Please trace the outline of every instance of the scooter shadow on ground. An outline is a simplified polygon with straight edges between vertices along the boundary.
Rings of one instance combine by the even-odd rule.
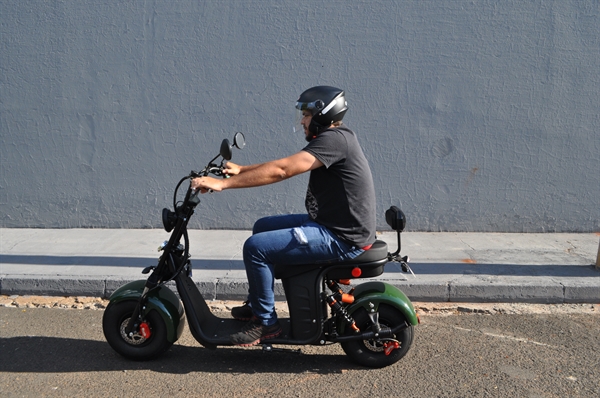
[[[161,373],[184,374],[196,372],[219,373],[287,373],[318,372],[322,374],[337,374],[350,369],[366,369],[353,363],[340,350],[339,354],[327,355],[311,353],[307,354],[299,353],[296,347],[283,351],[264,352],[259,346],[247,349],[229,347],[212,350],[197,346],[174,345],[158,359],[140,362],[126,359],[116,353],[103,341],[37,336],[20,336],[16,337],[0,338],[0,373],[56,373],[140,370],[148,370]]]
[[[467,264],[469,263],[422,263],[411,261],[411,267],[417,275],[429,276],[430,275],[466,275],[499,276],[545,276],[550,277],[554,276],[567,277],[597,277],[598,273],[593,269],[593,265],[580,265],[576,264],[572,265],[540,264],[517,264],[505,263],[501,264],[483,263]],[[394,271],[386,268],[387,274]]]
[[[56,266],[69,266],[84,267],[88,266],[99,267],[112,267],[139,268],[140,272],[144,267],[156,265],[156,258],[152,257],[131,257],[109,256],[78,256],[36,255],[26,255],[0,254],[0,263],[5,264],[41,265]],[[245,270],[243,260],[198,259],[194,259],[194,268],[198,270]]]
[[[411,267],[417,275],[427,276],[444,274],[459,275],[475,274],[484,275],[546,276],[571,276],[575,277],[598,276],[597,271],[592,263],[588,265],[575,264],[563,265],[552,264],[480,263],[437,262],[431,263],[420,262],[414,257],[411,262]],[[1,254],[0,263],[5,264],[15,264],[83,267],[88,266],[127,267],[142,269],[157,262],[155,258],[106,256],[57,256]],[[195,271],[226,270],[245,270],[242,260],[226,260],[194,258],[193,263]],[[398,264],[388,263],[385,269],[387,275],[406,275]],[[412,280],[412,276],[404,279]]]

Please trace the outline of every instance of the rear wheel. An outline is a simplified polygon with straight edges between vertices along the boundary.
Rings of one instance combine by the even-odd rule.
[[[105,337],[112,348],[124,357],[135,360],[147,360],[156,357],[168,349],[173,344],[167,340],[167,332],[166,325],[162,317],[155,311],[150,311],[132,334],[128,335],[125,330],[138,302],[134,300],[128,300],[109,304],[104,313],[103,320],[103,330]]]
[[[358,340],[341,343],[343,350],[354,362],[367,367],[380,368],[391,365],[398,361],[408,352],[413,340],[413,326],[407,322],[405,316],[397,309],[389,305],[383,304],[379,306],[379,322],[382,327],[394,328],[405,324],[409,326],[388,339],[376,340]],[[352,314],[357,326],[362,331],[369,331],[373,325],[365,309],[361,308]]]

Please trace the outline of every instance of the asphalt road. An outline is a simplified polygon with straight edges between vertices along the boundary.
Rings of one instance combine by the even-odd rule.
[[[117,396],[255,397],[533,397],[600,397],[600,316],[596,314],[561,314],[487,315],[477,314],[425,315],[416,331],[415,342],[406,357],[391,367],[375,370],[358,367],[350,363],[339,346],[303,347],[301,354],[289,351],[266,353],[257,348],[244,349],[223,348],[213,351],[202,348],[186,330],[181,340],[160,359],[148,362],[132,362],[119,357],[104,340],[101,329],[102,311],[83,310],[0,308],[0,397],[98,397]]]

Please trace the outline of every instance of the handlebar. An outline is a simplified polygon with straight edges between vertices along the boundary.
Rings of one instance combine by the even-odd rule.
[[[178,201],[178,193],[181,186],[186,180],[190,180],[194,178],[207,176],[210,174],[220,177],[226,178],[229,176],[224,174],[224,169],[227,161],[231,159],[233,146],[241,150],[245,144],[243,133],[236,133],[234,137],[234,144],[231,146],[228,140],[224,139],[221,145],[219,154],[212,159],[203,170],[199,172],[193,170],[186,176],[180,179],[174,190],[173,197],[173,210],[165,208],[162,215],[164,229],[169,233],[178,225],[185,230],[189,217],[194,213],[194,209],[200,202],[198,191],[191,189],[191,183],[188,187],[183,201]],[[214,163],[219,157],[221,160],[220,165]]]
[[[224,167],[226,162],[224,159],[220,166],[217,166],[213,164],[208,165],[203,171],[199,173],[192,171],[189,176],[190,182],[191,179],[210,175],[211,174],[217,177],[229,178],[230,176],[224,173]],[[191,189],[191,194],[192,196],[196,195],[196,189]],[[210,188],[207,193],[213,193],[214,191]]]
[[[175,214],[179,213],[179,208],[177,200],[177,193],[181,185],[184,181],[199,177],[203,177],[211,175],[211,174],[217,177],[227,178],[231,177],[224,173],[225,166],[228,160],[230,160],[232,156],[232,148],[235,147],[241,150],[245,145],[245,140],[242,133],[236,133],[234,137],[234,142],[232,146],[229,141],[230,140],[225,139],[222,141],[219,154],[209,161],[206,167],[199,172],[192,170],[189,174],[180,180],[175,189],[173,196],[173,205]],[[192,208],[199,204],[198,191],[194,189],[191,189],[191,184],[188,188],[182,204],[184,207],[188,204],[192,206]],[[220,166],[214,162],[219,158],[221,158]],[[212,193],[214,191],[210,189],[208,192]]]

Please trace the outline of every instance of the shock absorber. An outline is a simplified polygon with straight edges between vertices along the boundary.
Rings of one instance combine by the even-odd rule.
[[[354,302],[354,298],[353,294],[354,288],[351,289],[349,293],[344,293],[337,282],[332,280],[327,280],[327,284],[330,290],[336,295],[336,299],[340,300],[346,304],[351,304]],[[350,285],[349,281],[345,280],[341,280],[338,282],[346,285]]]
[[[350,294],[344,293],[336,282],[330,280],[327,283],[328,287],[332,290],[332,294],[325,297],[326,301],[330,307],[333,314],[335,314],[342,319],[351,327],[351,329],[357,332],[361,330],[356,326],[354,319],[348,314],[344,303],[349,304],[354,301],[354,297]]]

